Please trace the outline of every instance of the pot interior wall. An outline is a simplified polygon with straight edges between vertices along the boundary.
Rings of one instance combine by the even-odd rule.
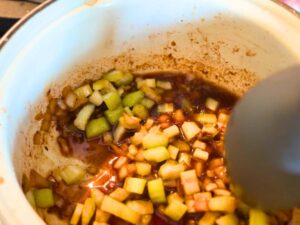
[[[21,219],[23,214],[17,211],[14,220],[9,216],[14,207],[13,202],[19,201],[31,218],[35,217],[24,198],[15,177],[11,175],[18,171],[18,178],[23,165],[20,161],[23,154],[16,154],[15,164],[12,164],[13,148],[18,153],[24,148],[27,155],[35,151],[29,136],[34,129],[32,114],[44,106],[43,97],[45,92],[50,88],[55,96],[67,82],[73,85],[87,78],[93,78],[112,68],[118,68],[135,72],[168,71],[177,71],[196,74],[221,85],[241,95],[258,80],[275,72],[300,62],[300,47],[298,41],[300,37],[300,28],[298,19],[271,2],[233,0],[229,1],[207,0],[200,1],[190,0],[183,1],[179,0],[151,1],[130,0],[126,1],[119,0],[85,1],[61,0],[53,3],[45,10],[34,16],[18,30],[0,52],[0,74],[2,78],[0,86],[0,124],[1,159],[4,163],[0,167],[1,174],[5,179],[5,183],[0,188],[0,197],[6,204],[5,215],[0,215],[6,220],[12,220],[16,224],[26,224]],[[12,187],[16,190],[13,196],[6,194]],[[30,166],[31,161],[26,161],[25,166]]]

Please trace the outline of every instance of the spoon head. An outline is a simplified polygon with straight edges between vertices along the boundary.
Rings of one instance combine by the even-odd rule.
[[[251,203],[259,206],[265,209],[281,209],[294,207],[300,203],[300,67],[295,67],[274,75],[260,82],[245,95],[237,104],[233,111],[228,127],[225,138],[226,156],[230,175],[235,183],[239,184],[244,191],[247,200]]]

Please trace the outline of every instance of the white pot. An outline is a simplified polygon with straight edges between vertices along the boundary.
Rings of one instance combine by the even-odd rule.
[[[26,116],[29,105],[36,102],[50,82],[56,82],[63,72],[67,71],[75,65],[84,64],[99,58],[109,56],[116,56],[134,47],[133,53],[138,55],[163,54],[173,51],[169,44],[174,39],[177,44],[177,52],[171,53],[178,57],[182,57],[190,60],[201,61],[208,41],[212,47],[212,42],[217,43],[220,48],[218,52],[222,57],[222,63],[230,64],[239,68],[245,68],[254,72],[261,78],[300,62],[300,19],[275,2],[263,0],[125,0],[61,0],[57,1],[46,1],[33,13],[18,23],[0,42],[0,179],[0,221],[5,225],[27,225],[44,224],[31,208],[25,199],[17,179],[15,169],[20,162],[13,163],[13,151],[20,125]],[[213,52],[211,48],[206,51]]]

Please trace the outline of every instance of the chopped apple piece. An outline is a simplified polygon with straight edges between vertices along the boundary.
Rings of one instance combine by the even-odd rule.
[[[209,153],[200,149],[197,148],[197,150],[196,148],[193,154],[193,158],[194,157],[198,159],[200,159],[204,161],[207,161],[209,157]]]
[[[186,195],[190,195],[195,193],[200,192],[200,189],[197,177],[196,172],[195,170],[190,170],[182,172],[181,172],[180,176],[181,180],[181,184],[182,184]]]
[[[218,109],[219,104],[220,103],[216,100],[212,98],[207,98],[205,104],[206,108],[207,108],[213,111],[216,111],[217,107]]]
[[[193,139],[193,138],[199,134],[201,130],[195,122],[184,122],[181,128],[186,139],[189,140]]]
[[[159,176],[161,176],[164,180],[169,179],[175,179],[179,178],[181,171],[182,173],[185,169],[185,166],[183,164],[179,164],[175,161],[176,162],[167,162],[160,167],[158,172]]]
[[[169,144],[168,149],[170,156],[171,159],[176,160],[179,150],[178,148],[172,145],[170,145]]]
[[[111,193],[110,194],[109,196],[114,199],[121,202],[125,200],[129,197],[130,193],[124,189],[119,187],[117,188]]]
[[[137,162],[136,165],[136,171],[138,175],[143,176],[149,175],[151,172],[151,164],[143,162]]]
[[[187,210],[187,206],[179,201],[172,201],[165,209],[164,211],[165,215],[172,219],[172,220],[177,221],[178,221],[183,217]]]
[[[168,142],[168,138],[164,133],[160,132],[150,132],[144,136],[143,139],[143,147],[146,149],[157,147],[163,146],[167,146]]]
[[[124,189],[129,192],[137,194],[143,194],[147,181],[146,179],[141,178],[127,177],[125,180],[124,185]]]
[[[148,190],[148,191],[150,198],[153,203],[162,203],[166,202],[166,198],[165,193],[163,182],[161,178],[159,178],[154,180],[148,181],[148,186],[147,184]]]
[[[146,160],[148,161],[157,162],[161,162],[166,160],[170,158],[170,155],[166,147],[160,147],[156,147],[149,149],[145,151],[143,151],[143,155]]]
[[[175,125],[173,125],[163,130],[163,133],[167,135],[168,138],[171,138],[176,136],[180,134],[179,128]]]
[[[153,205],[151,201],[135,200],[131,201],[127,201],[126,205],[133,210],[143,215],[152,214],[154,213]]]

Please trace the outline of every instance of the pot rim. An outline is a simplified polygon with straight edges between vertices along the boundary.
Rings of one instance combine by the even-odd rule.
[[[41,4],[18,21],[15,25],[10,28],[2,38],[0,38],[0,51],[18,30],[24,24],[35,15],[37,14],[45,8],[58,0],[47,0]],[[271,1],[280,6],[291,13],[292,14],[300,19],[300,12],[297,11],[288,5],[279,0],[271,0]]]

